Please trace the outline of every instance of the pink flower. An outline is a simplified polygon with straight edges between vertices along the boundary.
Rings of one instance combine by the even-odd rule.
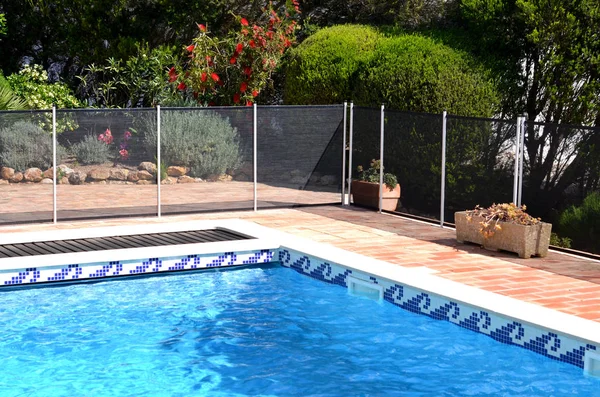
[[[198,27],[201,32],[205,32],[206,30],[206,26],[203,24],[197,24]]]
[[[98,140],[103,141],[104,141],[104,134],[100,134],[98,137]]]
[[[122,159],[127,159],[128,157],[128,151],[125,149],[123,149],[119,151],[119,153]]]
[[[125,140],[129,140],[130,139],[132,135],[131,132],[127,131],[126,132],[125,130],[124,135]]]

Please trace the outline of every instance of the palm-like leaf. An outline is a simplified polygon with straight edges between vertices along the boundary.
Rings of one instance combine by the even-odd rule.
[[[27,109],[27,105],[25,101],[15,94],[8,83],[4,77],[0,75],[0,110],[22,110]]]

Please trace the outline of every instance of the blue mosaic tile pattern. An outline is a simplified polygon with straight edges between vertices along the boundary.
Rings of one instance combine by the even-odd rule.
[[[347,269],[339,265],[308,256],[302,253],[284,249],[280,249],[278,255],[281,264],[307,276],[333,284],[347,287],[346,278],[350,274],[356,277],[384,287],[384,300],[411,312],[426,315],[435,319],[448,321],[473,331],[487,335],[500,342],[519,346],[545,356],[583,368],[583,360],[586,350],[600,351],[600,346],[585,343],[571,337],[561,335],[493,313],[489,313],[476,307],[453,301],[384,279]]]
[[[15,286],[29,284],[92,279],[107,278],[119,276],[148,274],[153,273],[234,266],[272,262],[275,255],[275,250],[258,250],[249,252],[238,253],[230,252],[206,255],[189,255],[177,257],[161,258],[154,258],[132,261],[116,261],[100,263],[80,264],[72,264],[54,267],[27,268],[19,271],[0,272],[0,286]]]

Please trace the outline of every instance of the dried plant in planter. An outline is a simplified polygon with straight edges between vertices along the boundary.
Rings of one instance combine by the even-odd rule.
[[[481,227],[478,231],[486,238],[493,236],[496,231],[502,229],[500,222],[506,222],[523,225],[534,225],[540,222],[540,218],[536,218],[531,216],[525,212],[527,206],[523,205],[519,207],[513,203],[503,203],[501,204],[494,204],[487,208],[482,208],[478,205],[472,210],[467,211],[467,220],[470,222],[473,216],[481,217],[484,219],[480,223]]]

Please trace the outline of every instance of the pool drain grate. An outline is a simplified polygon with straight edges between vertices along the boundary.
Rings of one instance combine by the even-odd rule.
[[[63,240],[46,241],[10,244],[0,244],[0,258],[19,257],[97,251],[175,245],[245,240],[254,238],[230,230],[220,229],[215,229],[132,235],[98,237]]]

